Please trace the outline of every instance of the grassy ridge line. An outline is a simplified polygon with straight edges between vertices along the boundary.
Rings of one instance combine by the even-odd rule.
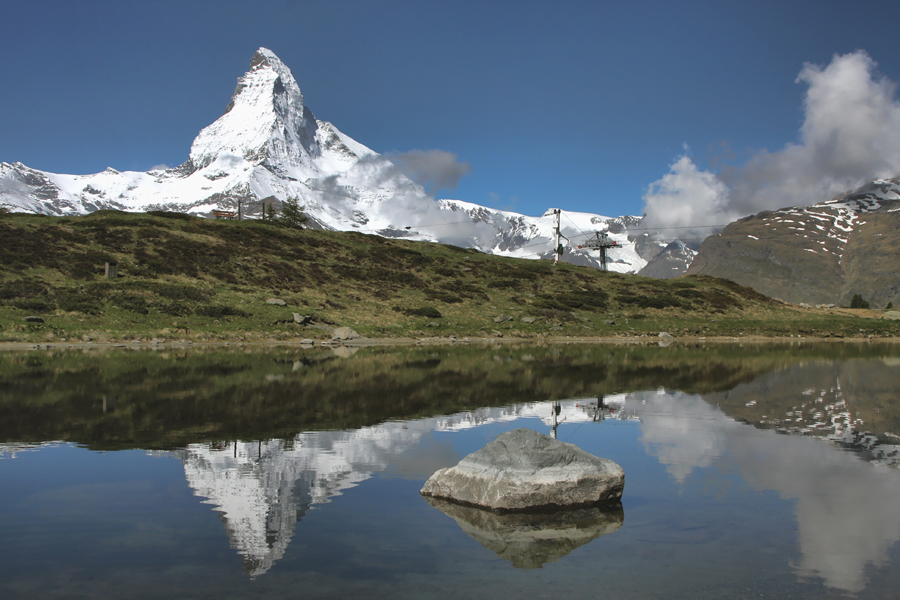
[[[844,337],[893,336],[900,332],[900,323],[858,317],[877,314],[873,311],[847,314],[790,307],[726,280],[703,276],[658,280],[568,265],[501,257],[445,245],[389,239],[356,233],[290,229],[256,221],[213,221],[174,213],[148,214],[99,211],[80,218],[9,214],[0,221],[0,342],[36,342],[90,339],[100,342],[143,340],[254,341],[331,337],[330,327],[347,326],[370,338],[503,335],[509,337],[590,336],[594,337],[651,334],[664,330],[676,335],[735,336],[739,335]],[[107,280],[103,275],[105,262],[117,262],[119,278]],[[314,326],[294,324],[292,313],[312,317]],[[44,323],[24,322],[25,316],[40,316]],[[266,303],[271,297],[285,301],[285,307]]]

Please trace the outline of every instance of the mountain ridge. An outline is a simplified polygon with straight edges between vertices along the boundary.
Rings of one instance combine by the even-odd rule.
[[[790,207],[758,213],[731,223],[720,232],[705,239],[687,273],[711,275],[726,278],[770,296],[794,303],[847,305],[853,295],[858,293],[879,308],[900,300],[900,262],[897,258],[895,233],[900,226],[900,178],[874,180],[853,191],[809,207]]]
[[[339,231],[357,231],[413,240],[447,243],[502,255],[529,258],[550,258],[556,245],[554,216],[549,211],[536,218],[458,200],[434,200],[423,187],[406,176],[396,164],[346,135],[330,122],[315,119],[291,71],[272,51],[261,47],[251,58],[249,70],[240,78],[222,116],[200,131],[192,143],[188,159],[178,167],[140,172],[111,169],[88,175],[68,175],[45,172],[17,163],[0,163],[0,202],[13,210],[60,216],[81,215],[104,209],[139,211],[165,210],[211,217],[214,210],[238,211],[253,218],[262,214],[261,200],[275,198],[275,204],[291,198],[299,200],[314,227]],[[647,264],[626,227],[618,228],[615,223],[638,223],[641,217],[609,218],[598,214],[565,212],[560,223],[566,262],[599,266],[599,254],[579,248],[579,240],[591,237],[595,231],[607,231],[620,247],[610,250],[611,270],[636,273]]]

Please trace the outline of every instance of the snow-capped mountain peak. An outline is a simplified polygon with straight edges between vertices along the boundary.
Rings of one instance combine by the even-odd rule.
[[[144,172],[121,172],[111,169],[91,175],[61,175],[31,169],[19,163],[0,163],[0,203],[15,210],[56,215],[78,215],[101,209],[137,211],[166,210],[211,216],[213,210],[232,210],[252,219],[262,213],[262,199],[297,199],[315,227],[453,244],[489,252],[527,258],[549,258],[556,247],[553,213],[533,217],[453,200],[438,202],[391,161],[339,131],[333,124],[315,119],[292,72],[270,49],[259,48],[251,59],[249,69],[239,80],[223,115],[199,132],[191,147],[188,160],[177,168]],[[636,273],[647,262],[636,253],[626,225],[635,220],[564,211],[562,235],[571,242],[564,260],[597,266],[599,258],[577,249],[577,237],[608,229],[619,238],[620,248],[612,251],[613,270]]]
[[[189,163],[191,170],[203,169],[216,162],[229,169],[263,164],[281,171],[289,171],[297,168],[316,171],[321,171],[315,160],[327,154],[348,166],[362,155],[372,153],[367,148],[359,146],[355,151],[341,140],[340,134],[329,124],[317,121],[311,111],[305,107],[301,90],[289,68],[272,51],[261,47],[252,57],[249,71],[239,78],[236,88],[223,115],[212,124],[202,130],[192,144]]]

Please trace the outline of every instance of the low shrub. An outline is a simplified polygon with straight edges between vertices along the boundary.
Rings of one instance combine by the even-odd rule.
[[[32,298],[36,296],[45,296],[48,292],[48,286],[42,283],[25,281],[14,281],[0,284],[0,300],[4,299],[25,298]]]
[[[45,300],[39,299],[32,299],[16,299],[11,301],[10,304],[16,308],[33,312],[46,313],[53,311],[55,308],[55,304],[49,303]]]
[[[214,291],[210,289],[178,284],[164,283],[154,283],[147,286],[148,290],[163,298],[170,300],[185,300],[199,302],[207,302],[215,295]]]
[[[522,283],[518,280],[514,279],[497,279],[490,281],[487,285],[487,287],[493,289],[511,289],[519,287]]]
[[[647,308],[662,309],[670,307],[680,308],[683,307],[683,302],[676,297],[667,293],[648,295],[642,295],[638,296],[632,294],[624,293],[616,295],[616,301],[621,305],[636,306],[640,308]]]
[[[147,214],[154,216],[159,217],[178,220],[189,221],[194,217],[186,213],[167,211],[148,211]]]
[[[407,315],[408,316],[416,316],[430,318],[442,318],[442,314],[435,308],[430,306],[426,306],[415,308],[406,308],[395,306],[393,310]]]
[[[463,299],[459,296],[448,291],[428,288],[424,292],[425,296],[430,300],[443,302],[449,304],[458,303],[462,303]]]
[[[220,317],[234,316],[239,317],[249,317],[251,314],[237,308],[224,305],[202,305],[196,309],[195,313],[201,316],[217,318]]]
[[[560,303],[573,309],[596,310],[605,310],[608,306],[609,295],[604,290],[597,290],[595,291],[576,291],[559,294],[555,297]]]
[[[67,312],[79,312],[90,315],[100,315],[104,313],[100,304],[101,299],[95,297],[91,297],[75,292],[61,292],[54,295],[55,302],[58,308]]]
[[[870,303],[864,299],[863,299],[861,295],[857,293],[852,298],[850,304],[850,308],[857,309],[866,309],[870,308]]]
[[[122,294],[113,300],[114,305],[126,310],[140,314],[145,315],[149,314],[149,308],[146,299],[140,296],[129,294]]]

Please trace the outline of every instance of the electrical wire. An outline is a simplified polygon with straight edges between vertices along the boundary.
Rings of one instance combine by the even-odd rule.
[[[627,228],[624,233],[639,232],[681,230],[687,230],[723,228],[729,224],[720,224],[716,225],[702,225],[647,228]],[[408,231],[426,228],[459,225],[473,225],[479,222],[471,220],[430,224],[419,224],[402,228]],[[564,210],[560,209],[560,213],[565,215],[570,224],[580,233],[572,236],[572,238],[589,238],[593,235],[582,230],[574,220]],[[552,246],[552,238],[545,241],[540,241],[524,245],[517,248],[519,250],[541,246]],[[675,238],[679,241],[686,242],[702,242],[712,236],[701,238]],[[377,233],[388,228],[379,229],[356,229],[348,230],[362,233]],[[760,240],[771,240],[784,239],[784,236],[753,236]],[[542,253],[536,252],[531,252],[519,257],[540,257]],[[900,235],[900,232],[887,232],[887,235]],[[563,237],[570,242],[574,240]]]

